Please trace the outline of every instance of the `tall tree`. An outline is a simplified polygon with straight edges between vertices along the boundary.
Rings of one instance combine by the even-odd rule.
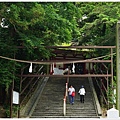
[[[120,10],[119,12],[120,5],[118,3],[114,2],[91,2],[89,3],[78,3],[78,5],[81,9],[83,17],[85,16],[85,19],[83,19],[81,17],[81,21],[79,21],[79,23],[81,34],[80,43],[84,44],[93,45],[115,45],[115,37],[116,23],[119,19],[120,15],[119,17]]]

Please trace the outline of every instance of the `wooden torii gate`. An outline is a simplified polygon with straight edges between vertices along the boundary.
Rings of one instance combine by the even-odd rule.
[[[111,79],[112,85],[113,83],[113,49],[117,48],[115,47],[117,46],[46,46],[51,49],[54,48],[68,48],[73,49],[71,48],[82,49],[110,49],[110,55],[109,53],[110,59],[111,60],[103,60],[99,59],[103,57],[100,57],[91,59],[83,60],[53,60],[37,61],[30,61],[26,63],[30,63],[30,62],[34,64],[49,65],[53,63],[65,63],[63,64],[74,63],[72,62],[77,63],[110,63],[111,65],[111,69],[110,73],[100,74],[86,73],[88,74],[67,74],[63,75],[65,74],[61,75],[51,75],[50,73],[44,74],[34,74],[36,73],[32,74],[33,73],[27,74],[22,74],[17,76],[21,77],[21,79],[23,79],[27,77],[29,78],[30,77],[65,77],[69,79],[69,77],[105,77],[103,78],[107,77],[106,78],[110,77]]]
[[[38,61],[35,62],[33,61],[30,62],[37,64],[37,63],[40,64],[45,64],[60,63],[58,64],[62,63],[66,63],[64,64],[70,63],[74,63],[72,62],[77,63],[110,63],[111,65],[111,73],[107,74],[88,74],[90,73],[86,74],[71,74],[67,75],[69,74],[63,75],[59,75],[43,74],[25,74],[27,75],[23,74],[19,76],[22,77],[111,77],[112,81],[113,79],[113,49],[117,47],[115,46],[46,46],[49,48],[69,48],[73,49],[71,48],[82,49],[93,49],[97,48],[102,49],[110,49],[110,53],[111,59],[109,60],[102,60],[96,59],[92,58],[94,59],[82,60],[54,60]]]

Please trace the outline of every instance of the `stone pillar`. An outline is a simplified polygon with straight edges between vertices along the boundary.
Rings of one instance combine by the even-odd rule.
[[[119,111],[114,108],[110,109],[107,111],[107,118],[114,119],[119,119]]]

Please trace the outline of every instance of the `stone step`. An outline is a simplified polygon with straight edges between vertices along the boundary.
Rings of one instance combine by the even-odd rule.
[[[77,108],[77,109],[66,109],[66,111],[72,112],[71,111],[73,111],[74,110],[76,112],[80,111],[80,112],[84,112],[85,111],[86,112],[86,109],[87,111],[89,113],[89,112],[92,112],[95,111],[95,109],[91,109],[91,108],[84,108],[83,110],[82,108]],[[39,111],[47,112],[47,111],[53,111],[54,112],[54,111],[56,112],[56,111],[61,111],[62,110],[63,111],[63,107],[60,108],[60,107],[56,109],[55,108],[52,108],[52,109],[51,108],[39,109],[35,108],[34,111],[38,111],[39,112]],[[57,110],[55,111],[55,110]]]
[[[63,116],[63,113],[61,112],[57,112],[59,113],[55,112],[51,112],[53,113],[47,112],[49,113],[44,112],[46,113],[42,112],[41,113],[39,112],[34,112],[36,113],[32,113],[34,114],[30,117],[35,116],[42,116],[40,117],[47,116],[45,117],[50,116]],[[92,117],[93,116],[97,117],[95,113],[96,112],[92,113],[88,113],[90,114],[82,113],[73,113],[75,114],[71,113],[66,113],[67,115],[65,116],[77,116],[79,117],[84,116],[88,116],[86,117],[91,116]]]
[[[68,113],[76,113],[74,114],[80,113],[87,113],[85,114],[90,113],[96,113],[96,111],[94,110],[89,110],[85,109],[85,110],[80,109],[82,110],[77,111],[79,110],[74,111],[70,110],[72,111],[68,110],[65,111]],[[44,113],[48,112],[52,113],[57,112],[55,113],[59,112],[63,112],[63,109],[55,110],[49,110],[45,109],[47,110],[41,110],[37,111],[39,110],[34,110],[34,112],[39,113],[40,112],[44,112]],[[87,111],[88,112],[86,112],[86,111]]]
[[[75,105],[75,102],[74,105],[71,105],[71,104],[67,104],[67,109],[75,109],[76,110],[76,109],[96,109],[94,108],[94,105],[91,104],[83,105],[80,103],[80,104],[77,104]],[[51,108],[52,107],[52,109],[58,109],[63,107],[63,104],[56,104],[56,105],[54,104],[54,105],[47,104],[45,105],[45,104],[40,106],[37,106],[36,109],[39,109],[44,107],[44,110],[45,108]],[[47,106],[46,106],[47,105]]]
[[[63,113],[62,109],[61,111],[45,111],[47,112],[43,111],[38,111],[40,112],[36,111],[32,114],[34,115],[49,115],[47,114],[51,115],[55,114],[53,115],[59,114],[63,114]],[[66,112],[67,115],[95,115],[96,116],[95,112],[96,113],[95,111],[87,113],[85,112],[87,111],[82,112],[84,111],[75,112],[75,113],[68,111],[70,112]]]
[[[36,116],[31,116],[31,118],[101,118],[99,116],[95,116],[91,115],[93,116],[90,115],[86,116],[87,115],[76,116],[78,115],[72,116],[71,115],[69,116],[58,115],[54,116],[56,115],[52,116],[53,115],[48,116],[44,115],[44,116],[37,115],[39,116],[34,115]]]
[[[36,115],[34,114],[38,115],[42,114],[40,115],[51,114],[61,114],[59,113],[63,114],[63,111],[61,110],[57,111],[53,110],[48,111],[50,110],[46,111],[34,111],[33,115]],[[86,111],[78,111],[72,112],[68,111],[66,112],[68,116],[69,115],[71,114],[72,115],[78,114],[76,115],[80,115],[87,114],[85,115],[92,114],[93,115],[94,113],[94,116],[96,112],[94,111],[87,111],[90,113],[86,113]]]

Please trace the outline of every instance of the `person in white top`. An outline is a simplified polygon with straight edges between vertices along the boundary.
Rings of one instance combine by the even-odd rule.
[[[80,88],[78,93],[80,94],[80,102],[83,103],[84,103],[84,96],[86,92],[85,93],[85,89],[83,85],[82,84],[81,88]]]
[[[72,92],[75,92],[75,88],[71,85],[68,90],[69,94],[69,100],[70,104],[72,104],[73,106],[74,102],[74,96],[72,96]]]

